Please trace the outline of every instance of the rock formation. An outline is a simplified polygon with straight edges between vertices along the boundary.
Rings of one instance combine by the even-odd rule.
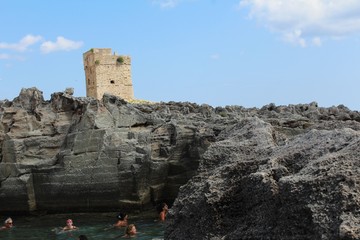
[[[75,98],[66,91],[62,93],[54,93],[49,101],[44,101],[41,91],[34,88],[22,90],[19,96],[12,101],[0,101],[0,211],[17,212],[42,211],[51,212],[86,211],[118,211],[119,209],[138,210],[153,208],[155,204],[162,201],[173,202],[177,195],[179,187],[187,182],[197,169],[199,158],[204,149],[201,138],[206,138],[206,132],[201,133],[203,127],[197,127],[187,121],[185,115],[180,114],[182,104],[133,105],[113,96],[105,95],[101,102],[90,98]]]
[[[316,103],[282,106],[270,104],[259,109],[236,106],[216,107],[186,103],[131,104],[114,96],[105,95],[101,101],[88,98],[77,98],[72,96],[72,91],[54,93],[49,101],[44,101],[41,91],[34,88],[22,90],[19,96],[12,101],[0,101],[0,211],[17,212],[45,211],[50,212],[85,211],[108,211],[121,209],[138,210],[153,208],[155,204],[164,201],[170,203],[171,207],[166,224],[165,239],[345,239],[360,239],[360,157],[357,156],[360,149],[360,114],[341,105],[329,108],[318,107]]]
[[[270,239],[278,240],[313,239],[360,239],[360,233],[360,132],[359,113],[350,111],[346,107],[318,108],[315,102],[311,104],[283,107],[268,105],[259,110],[244,110],[240,108],[228,107],[222,110],[224,115],[240,116],[237,120],[223,128],[201,158],[197,175],[192,178],[188,183],[180,188],[179,195],[171,209],[165,235],[166,239]]]

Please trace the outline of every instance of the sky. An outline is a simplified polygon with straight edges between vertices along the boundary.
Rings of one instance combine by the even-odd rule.
[[[49,100],[52,93],[64,91],[68,87],[74,88],[74,97],[86,97],[85,78],[82,54],[92,48],[110,48],[119,55],[130,55],[132,59],[132,76],[135,98],[156,102],[176,101],[210,105],[214,107],[232,105],[260,108],[272,102],[276,105],[303,104],[315,102],[321,107],[344,105],[352,110],[360,111],[360,0],[101,0],[55,0],[51,1],[35,0],[0,0],[0,99],[12,100],[19,95],[22,88],[36,87],[43,92],[45,100]]]

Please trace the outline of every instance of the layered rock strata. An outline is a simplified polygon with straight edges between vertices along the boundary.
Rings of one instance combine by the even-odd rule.
[[[204,151],[202,143],[207,137],[205,131],[186,121],[186,117],[179,113],[180,119],[172,118],[178,113],[172,113],[172,104],[148,105],[132,105],[116,97],[107,95],[100,101],[89,98],[75,98],[66,92],[53,94],[50,101],[44,101],[41,91],[33,88],[22,90],[19,96],[12,101],[2,101],[0,113],[0,211],[17,212],[42,211],[51,212],[85,211],[140,210],[150,208],[161,201],[173,202],[177,195],[179,187],[187,182],[197,169],[200,153]]]

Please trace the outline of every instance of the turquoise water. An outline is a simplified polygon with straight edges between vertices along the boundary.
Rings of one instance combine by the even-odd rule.
[[[35,239],[38,240],[77,240],[79,235],[83,234],[87,236],[89,240],[94,239],[99,239],[103,240],[112,239],[123,239],[125,228],[114,228],[110,226],[116,222],[116,213],[112,214],[72,214],[50,215],[35,217],[27,217],[12,216],[14,226],[12,229],[0,231],[0,239],[29,240]],[[131,214],[128,220],[129,224],[135,224],[138,232],[136,236],[130,239],[149,240],[162,240],[164,235],[164,224],[151,217],[131,217]],[[79,228],[78,230],[63,232],[58,230],[66,225],[66,220],[69,218],[73,219],[74,226]],[[1,216],[1,221],[4,221],[6,217]]]

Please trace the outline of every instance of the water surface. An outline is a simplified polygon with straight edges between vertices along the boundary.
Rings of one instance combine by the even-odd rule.
[[[17,216],[11,216],[13,219],[14,225],[13,229],[0,231],[0,239],[29,240],[35,239],[38,240],[77,240],[79,235],[83,234],[87,236],[89,240],[94,239],[108,240],[109,239],[123,239],[125,228],[113,228],[112,226],[116,221],[116,213],[112,214],[107,213],[103,214],[62,214],[39,216],[27,216],[23,217]],[[149,240],[162,240],[164,233],[164,224],[149,216],[145,217],[137,216],[133,218],[130,214],[128,222],[136,225],[137,231],[137,236],[130,239]],[[66,225],[66,221],[69,217],[72,219],[75,227],[76,225],[79,229],[77,230],[64,232],[59,230]],[[1,221],[5,220],[6,216],[1,216]]]

